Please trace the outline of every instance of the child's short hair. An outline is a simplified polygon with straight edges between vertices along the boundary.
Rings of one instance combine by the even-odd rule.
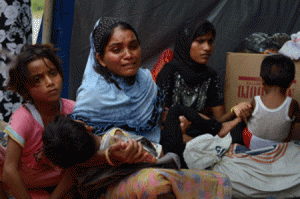
[[[285,89],[289,88],[290,84],[294,80],[295,76],[295,66],[293,61],[288,57],[278,54],[274,55],[268,56],[262,61],[261,68],[260,75],[266,85],[273,86],[278,86]]]
[[[43,134],[43,147],[45,156],[52,162],[56,165],[62,168],[66,169],[76,165],[77,164],[83,163],[92,157],[96,152],[96,144],[93,136],[88,133],[83,123],[77,122],[68,117],[64,116],[58,116],[50,123],[46,127]]]
[[[61,59],[59,57],[56,53],[59,49],[54,48],[54,46],[50,44],[37,44],[33,45],[25,44],[22,48],[20,53],[17,57],[17,59],[14,65],[9,71],[9,81],[7,87],[7,89],[11,90],[18,93],[26,100],[32,100],[28,93],[28,87],[27,89],[28,84],[32,83],[29,71],[27,65],[31,62],[39,59],[43,59],[47,58],[55,65],[58,72],[63,79],[63,71],[61,63]]]

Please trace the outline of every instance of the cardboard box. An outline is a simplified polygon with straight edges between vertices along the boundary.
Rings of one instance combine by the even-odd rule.
[[[230,110],[233,106],[240,102],[247,101],[251,101],[252,98],[257,95],[263,95],[264,93],[260,77],[260,67],[263,60],[268,55],[264,54],[235,53],[227,53],[226,66],[225,87],[224,92],[226,112]],[[295,62],[296,72],[295,79],[290,87],[287,92],[287,95],[295,99],[300,103],[300,85],[299,81],[300,75],[300,62]]]

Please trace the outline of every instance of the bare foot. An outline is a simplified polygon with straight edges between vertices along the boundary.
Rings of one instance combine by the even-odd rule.
[[[233,128],[237,126],[238,123],[242,121],[242,119],[240,118],[235,118],[235,119],[228,122],[223,123],[222,126],[222,127],[218,134],[221,138],[226,136]]]
[[[193,137],[186,135],[188,134],[183,133],[183,143],[185,144],[194,138],[191,138]]]

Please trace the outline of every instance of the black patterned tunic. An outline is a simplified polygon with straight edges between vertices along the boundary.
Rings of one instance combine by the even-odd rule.
[[[164,105],[169,108],[175,105],[181,104],[185,106],[190,107],[200,112],[207,107],[213,107],[225,104],[224,103],[224,99],[222,89],[218,74],[211,77],[199,84],[193,85],[187,85],[186,83],[179,73],[180,72],[176,72],[172,78],[166,74],[165,79],[167,81],[162,81],[158,79],[157,84],[162,90],[165,96],[164,101]]]

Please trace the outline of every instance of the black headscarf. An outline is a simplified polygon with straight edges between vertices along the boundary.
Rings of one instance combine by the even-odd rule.
[[[203,35],[208,32],[207,27],[209,27],[213,29],[212,33],[214,37],[216,33],[212,23],[204,19],[200,19],[196,17],[184,23],[181,27],[179,31],[175,42],[174,49],[174,58],[171,62],[172,66],[177,71],[178,71],[187,84],[194,85],[201,83],[209,78],[213,75],[215,75],[215,71],[209,67],[204,64],[200,64],[194,61],[190,57],[190,51],[191,45],[195,38]]]

